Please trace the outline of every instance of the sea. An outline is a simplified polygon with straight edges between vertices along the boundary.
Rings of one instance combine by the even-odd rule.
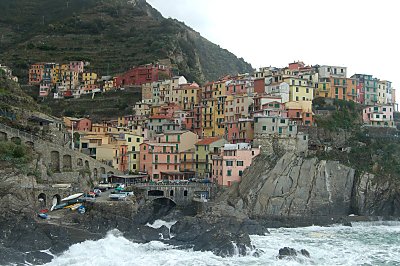
[[[92,265],[106,266],[115,265],[138,265],[143,266],[152,265],[177,265],[181,266],[188,265],[208,265],[286,265],[400,265],[400,222],[392,222],[383,221],[379,222],[354,222],[352,227],[337,225],[326,227],[314,226],[299,228],[285,228],[269,229],[270,233],[262,236],[251,236],[252,243],[258,249],[262,251],[260,257],[253,256],[254,251],[249,250],[248,256],[236,256],[225,258],[216,256],[211,252],[201,252],[189,250],[184,250],[156,241],[144,244],[134,243],[128,240],[117,230],[110,231],[105,238],[97,241],[88,241],[71,246],[66,252],[56,257],[47,265],[51,266]],[[306,249],[310,254],[310,258],[299,255],[295,258],[279,260],[277,256],[282,247],[291,247],[297,250]],[[159,220],[152,224],[147,225],[157,228],[164,224],[169,227],[174,224]]]

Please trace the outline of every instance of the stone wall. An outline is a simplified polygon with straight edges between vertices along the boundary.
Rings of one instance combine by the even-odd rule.
[[[90,157],[84,154],[66,147],[42,140],[37,137],[1,124],[0,125],[0,135],[3,140],[20,141],[26,144],[33,149],[38,154],[40,163],[46,167],[42,169],[42,176],[45,180],[53,182],[78,182],[78,178],[83,175],[87,177],[98,178],[103,174],[108,173],[122,174],[121,172]]]
[[[255,146],[261,146],[261,153],[266,154],[283,154],[286,152],[294,152],[298,154],[305,154],[308,149],[308,135],[301,132],[299,132],[295,137],[291,137],[281,136],[278,135],[274,136],[263,135],[259,134],[255,136],[254,143]]]
[[[198,198],[200,192],[208,192],[208,198],[210,198],[212,191],[212,186],[210,185],[192,184],[194,185],[150,185],[146,186],[138,187],[139,191],[141,192],[145,199],[150,200],[154,200],[160,198],[167,198],[171,200],[178,205],[183,206],[193,203],[193,199]],[[158,192],[162,192],[162,195],[156,193]]]

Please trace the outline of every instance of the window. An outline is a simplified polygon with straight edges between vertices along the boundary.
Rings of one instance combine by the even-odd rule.
[[[143,148],[143,150],[146,150],[146,145],[144,145]]]
[[[153,179],[158,179],[159,178],[159,174],[153,174]]]
[[[239,170],[239,176],[242,177],[243,175],[243,171],[241,170]]]
[[[264,125],[262,128],[263,131],[266,131],[267,129],[266,125],[265,127]]]
[[[244,166],[243,161],[237,161],[237,166],[243,166],[243,164]]]
[[[232,176],[232,170],[227,170],[227,176]]]
[[[129,142],[131,142],[131,138],[129,136],[128,141]]]
[[[296,92],[299,92],[299,88],[297,86],[296,88]]]
[[[143,155],[143,160],[146,160],[146,155]]]
[[[156,163],[154,167],[157,171],[158,168],[158,165]]]
[[[136,142],[140,142],[140,138],[136,138]]]
[[[233,166],[233,161],[226,161],[226,166]]]

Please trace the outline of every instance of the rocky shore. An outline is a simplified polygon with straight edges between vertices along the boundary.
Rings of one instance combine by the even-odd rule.
[[[4,175],[0,182],[1,187],[0,216],[0,264],[16,263],[21,265],[27,262],[37,265],[52,261],[52,254],[58,255],[76,243],[104,238],[109,231],[117,229],[129,240],[140,243],[156,240],[185,249],[190,248],[196,251],[211,251],[218,256],[247,255],[257,256],[261,253],[252,244],[249,236],[269,234],[267,228],[278,227],[293,227],[315,225],[328,225],[336,223],[351,226],[351,222],[384,219],[399,219],[400,207],[397,189],[386,183],[378,184],[369,173],[356,175],[354,170],[335,161],[320,161],[314,158],[299,157],[293,154],[287,154],[275,160],[260,156],[249,170],[245,172],[242,182],[223,193],[210,203],[196,203],[183,209],[168,205],[162,206],[149,202],[140,206],[133,197],[131,201],[86,203],[86,214],[63,210],[50,213],[50,219],[44,220],[37,217],[37,210],[33,199],[28,189],[23,189],[21,183],[28,184],[35,181],[30,177],[19,175]],[[157,220],[171,221],[172,226],[150,226]],[[203,204],[200,209],[198,204]]]

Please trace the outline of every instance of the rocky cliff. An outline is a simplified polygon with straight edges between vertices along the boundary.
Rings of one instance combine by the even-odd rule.
[[[261,154],[245,174],[241,183],[230,192],[228,203],[252,217],[264,218],[273,217],[303,217],[315,218],[315,222],[320,217],[335,217],[353,214],[365,216],[400,216],[400,205],[399,188],[388,181],[382,182],[375,176],[367,172],[361,173],[350,167],[333,160],[320,160],[316,157],[310,158],[296,155],[292,153],[287,153],[279,158]]]

